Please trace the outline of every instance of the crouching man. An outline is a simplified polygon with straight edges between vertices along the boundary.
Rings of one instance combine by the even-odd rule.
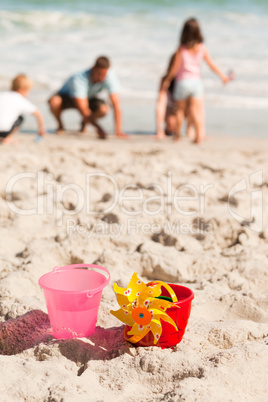
[[[82,118],[81,125],[81,132],[85,132],[87,123],[93,125],[96,129],[99,138],[106,139],[106,133],[97,122],[98,119],[105,116],[108,112],[109,108],[105,101],[97,97],[97,94],[104,90],[108,92],[114,113],[115,135],[118,137],[124,138],[128,136],[122,132],[121,123],[121,113],[119,95],[120,84],[114,72],[110,67],[110,62],[107,57],[102,56],[97,58],[94,66],[86,71],[75,74],[69,78],[58,92],[49,99],[50,110],[55,117],[58,123],[57,133],[62,133],[64,129],[61,117],[62,112],[67,109],[72,108],[77,109],[80,113]]]

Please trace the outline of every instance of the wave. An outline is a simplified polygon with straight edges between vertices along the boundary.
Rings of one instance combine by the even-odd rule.
[[[182,1],[178,3],[177,0],[167,0],[127,1],[125,0],[109,2],[108,0],[99,1],[95,3],[88,1],[53,1],[53,3],[45,0],[36,2],[27,0],[23,2],[23,7],[20,1],[11,0],[0,8],[0,30],[5,31],[21,28],[37,30],[81,28],[96,24],[103,23],[110,25],[115,22],[123,24],[125,19],[127,22],[132,20],[142,22],[142,20],[160,22],[178,27],[186,17],[197,14],[201,20],[210,24],[222,22],[223,17],[228,24],[225,26],[228,28],[230,24],[237,24],[248,27],[248,23],[255,26],[267,22],[267,13],[260,12],[260,4],[255,3],[255,9],[252,5],[252,2],[243,0],[229,1],[216,0],[206,1]],[[232,13],[227,5],[232,3]],[[207,7],[213,3],[215,7]],[[247,2],[252,7],[246,7]],[[243,8],[239,7],[243,2]]]
[[[231,96],[225,95],[211,94],[207,94],[205,98],[208,106],[220,107],[234,109],[234,108],[239,109],[259,109],[268,110],[268,97],[238,96],[233,95]]]
[[[86,10],[93,9],[97,10],[106,8],[120,10],[136,11],[151,10],[157,8],[172,8],[178,6],[178,0],[113,0],[112,2],[109,0],[99,0],[95,2],[88,0],[24,0],[23,3],[19,0],[3,0],[2,8],[18,8],[23,9],[36,8],[40,8],[44,9],[49,8],[74,10]],[[182,7],[215,8],[220,10],[225,9],[230,9],[235,10],[240,9],[267,10],[267,0],[261,0],[256,1],[248,0],[180,0],[179,5]]]
[[[39,11],[37,10],[21,12],[3,11],[3,9],[0,13],[0,28],[3,32],[5,30],[9,31],[13,29],[27,29],[40,31],[50,29],[52,28],[57,30],[60,29],[80,28],[89,26],[95,22],[98,23],[96,17],[92,14],[85,13],[81,12],[75,13],[75,14],[57,11]]]

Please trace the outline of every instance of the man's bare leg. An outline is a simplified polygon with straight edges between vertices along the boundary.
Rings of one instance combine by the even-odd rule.
[[[62,99],[60,96],[56,95],[55,95],[51,97],[48,102],[50,107],[51,112],[57,120],[58,126],[57,131],[56,129],[57,134],[61,134],[65,131],[64,130],[63,124],[61,119],[62,107]]]

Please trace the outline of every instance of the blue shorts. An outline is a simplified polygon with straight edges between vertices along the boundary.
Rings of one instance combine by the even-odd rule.
[[[176,81],[174,90],[173,95],[174,100],[184,100],[190,97],[195,98],[200,98],[202,97],[204,92],[203,89],[203,84],[201,80],[199,79],[181,79],[183,80]]]

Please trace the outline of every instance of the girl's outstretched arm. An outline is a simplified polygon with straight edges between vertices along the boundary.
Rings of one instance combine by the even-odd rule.
[[[211,69],[213,71],[222,79],[223,83],[226,83],[230,81],[230,78],[226,75],[221,72],[221,71],[212,60],[209,55],[207,50],[205,50],[204,60],[205,60],[208,65]]]

